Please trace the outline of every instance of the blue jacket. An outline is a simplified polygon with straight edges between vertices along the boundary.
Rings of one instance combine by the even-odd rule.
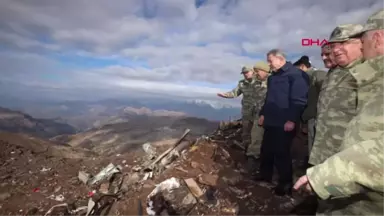
[[[288,120],[296,123],[300,121],[301,115],[307,104],[307,97],[310,81],[309,77],[306,73],[292,65],[289,61],[283,67],[269,76],[268,81],[267,93],[264,105],[259,114],[264,116],[264,126],[283,127]]]

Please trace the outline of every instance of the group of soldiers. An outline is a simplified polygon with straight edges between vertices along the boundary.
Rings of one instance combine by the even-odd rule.
[[[356,24],[339,25],[333,30],[327,43],[321,47],[321,55],[328,72],[323,72],[312,67],[308,58],[304,56],[293,64],[309,75],[310,79],[308,94],[307,105],[302,114],[302,123],[308,126],[305,130],[308,134],[308,166],[305,175],[299,178],[293,187],[297,190],[303,190],[317,197],[318,203],[317,214],[356,215],[383,215],[383,201],[384,185],[383,172],[384,106],[383,79],[384,69],[384,10],[381,9],[370,16],[364,25]],[[243,67],[241,72],[244,76],[235,89],[226,93],[219,93],[218,97],[233,98],[243,94],[242,104],[243,142],[246,151],[246,156],[252,167],[259,157],[263,157],[260,153],[264,131],[258,115],[263,106],[267,94],[268,76],[275,72],[270,68],[270,64],[261,61],[256,63],[253,68]]]

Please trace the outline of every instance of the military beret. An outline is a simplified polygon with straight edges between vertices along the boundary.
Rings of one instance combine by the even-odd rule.
[[[329,43],[340,42],[344,42],[349,40],[361,33],[363,26],[358,24],[343,24],[345,25],[340,25],[335,28],[332,32],[328,41]]]
[[[243,67],[242,67],[241,71],[241,75],[242,73],[246,73],[252,71],[253,73],[254,70],[252,68],[245,66]]]
[[[253,68],[255,70],[257,69],[265,71],[269,73],[270,72],[270,68],[268,64],[267,63],[263,61],[260,61],[256,63]]]
[[[355,34],[357,35],[363,33],[367,31],[373,30],[377,30],[384,29],[384,9],[382,9],[369,16],[369,17],[365,24],[363,25],[363,29],[358,33]]]

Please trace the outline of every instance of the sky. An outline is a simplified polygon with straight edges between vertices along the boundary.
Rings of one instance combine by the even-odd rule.
[[[290,61],[295,61],[302,55],[308,55],[317,68],[323,67],[320,57],[320,48],[316,45],[302,47],[302,38],[327,39],[336,25],[350,23],[363,23],[370,14],[383,7],[383,0],[179,0],[116,0],[112,1],[98,0],[35,0],[31,1],[13,0],[0,0],[0,91],[4,94],[20,97],[40,97],[59,100],[95,100],[107,98],[130,97],[167,97],[181,99],[195,99],[228,103],[233,100],[217,98],[216,93],[231,90],[241,78],[240,70],[243,65],[251,66],[259,60],[266,60],[265,53],[274,48],[282,49],[287,55]]]

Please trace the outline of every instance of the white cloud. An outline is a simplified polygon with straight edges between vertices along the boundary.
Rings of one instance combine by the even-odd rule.
[[[2,0],[0,4],[0,45],[1,49],[0,62],[3,68],[0,73],[14,75],[0,78],[22,83],[35,83],[35,89],[39,86],[49,86],[69,90],[76,89],[101,89],[111,95],[115,92],[126,91],[162,93],[183,97],[215,98],[215,92],[224,90],[221,84],[226,83],[228,88],[235,86],[240,76],[239,71],[242,65],[251,64],[265,57],[265,53],[272,48],[281,48],[291,56],[308,55],[316,67],[322,67],[319,47],[301,47],[301,38],[327,38],[334,27],[339,24],[363,22],[372,13],[383,6],[382,0],[324,0],[320,1],[294,0],[257,1],[253,0],[220,0],[208,1],[196,8],[194,0],[117,0],[112,3],[102,0],[89,1],[85,0],[51,1],[45,0],[26,1],[16,0]],[[114,63],[97,64],[87,68],[87,58],[92,58],[92,62],[109,60]],[[75,60],[51,59],[54,54],[69,56]],[[45,74],[61,75],[56,80],[42,79]]]

